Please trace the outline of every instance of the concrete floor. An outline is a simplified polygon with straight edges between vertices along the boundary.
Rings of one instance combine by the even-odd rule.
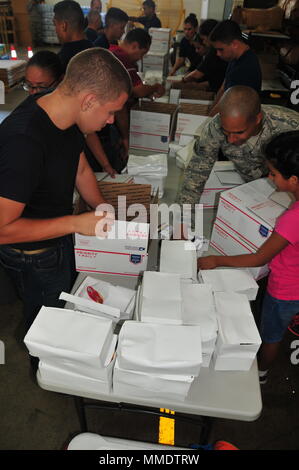
[[[70,397],[42,390],[37,384],[30,371],[27,351],[23,341],[24,334],[22,318],[22,303],[12,295],[5,280],[0,278],[0,288],[10,302],[5,305],[0,305],[0,339],[5,345],[5,364],[0,366],[0,413],[1,419],[0,450],[61,450],[69,439],[80,432],[80,428],[73,401]],[[254,422],[243,422],[232,420],[214,419],[209,442],[220,439],[232,442],[241,450],[299,450],[299,440],[298,397],[299,393],[299,338],[288,332],[283,343],[279,357],[270,375],[268,383],[262,387],[263,410],[261,416]],[[157,442],[159,421],[157,417],[132,414],[120,411],[103,411],[87,410],[89,431],[100,434],[152,442]],[[184,447],[198,442],[200,429],[197,425],[176,421],[175,428],[175,445]],[[8,95],[6,106],[0,106],[0,118],[5,116],[24,96],[23,91],[15,90]],[[180,172],[173,172],[168,179],[166,185],[166,199],[173,200],[180,176]],[[293,364],[290,358],[293,353]]]

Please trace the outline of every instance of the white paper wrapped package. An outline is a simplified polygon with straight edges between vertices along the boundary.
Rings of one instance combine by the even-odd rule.
[[[180,275],[176,274],[145,271],[143,277],[141,292],[141,300],[140,315],[141,321],[145,322],[164,323],[180,325],[183,323],[182,316],[181,280]]]
[[[117,360],[114,368],[113,381],[113,393],[116,395],[122,396],[126,395],[151,399],[156,396],[158,398],[169,400],[170,398],[176,400],[185,400],[194,379],[194,376],[178,375],[163,375],[149,374],[138,371],[121,369]]]
[[[218,320],[219,330],[214,355],[214,360],[215,370],[249,370],[251,367],[261,344],[261,339],[252,314],[247,297],[245,295],[225,292],[219,292],[214,294]]]
[[[160,266],[160,272],[169,273],[173,273],[180,274],[183,279],[193,279],[195,282],[197,279],[197,260],[196,247],[191,241],[177,240],[163,240],[161,245]]]
[[[114,334],[110,349],[105,362],[105,366],[101,369],[99,369],[99,374],[97,379],[74,372],[70,372],[62,367],[60,362],[44,361],[40,361],[39,368],[40,377],[42,382],[71,389],[85,393],[110,393],[112,390],[112,381],[113,369],[116,358],[115,349],[117,341],[117,335]]]
[[[34,321],[26,335],[24,341],[31,355],[39,357],[43,361],[51,360],[57,361],[66,369],[89,376],[93,378],[98,378],[101,374],[100,370],[105,366],[105,362],[112,342],[113,336],[112,321],[104,319],[94,315],[78,311],[43,306]]]
[[[202,367],[208,367],[214,351],[217,335],[218,327],[216,313],[214,303],[214,298],[211,286],[204,284],[182,284],[183,308],[183,319],[184,325],[199,325],[201,333],[202,357]]]
[[[210,284],[214,292],[235,292],[246,295],[249,301],[255,300],[257,295],[258,289],[259,288],[251,273],[246,269],[238,269],[234,268],[230,269],[220,269],[219,268],[212,270],[199,270],[199,280],[201,277],[205,284]]]
[[[119,365],[122,369],[132,370],[141,372],[157,374],[165,374],[169,375],[173,374],[198,376],[202,361],[201,336],[199,326],[185,326],[165,325],[150,323],[146,323],[131,321],[127,321],[123,325],[119,335],[117,354]]]
[[[154,154],[146,157],[140,156],[130,155],[128,161],[127,168],[128,174],[134,176],[134,182],[137,184],[150,184],[152,187],[152,193],[155,194],[158,190],[159,197],[162,197],[164,193],[164,186],[166,177],[168,173],[167,154]]]
[[[154,154],[145,157],[143,156],[130,155],[128,160],[127,167],[128,174],[133,176],[142,175],[147,176],[166,177],[168,173],[167,154]]]

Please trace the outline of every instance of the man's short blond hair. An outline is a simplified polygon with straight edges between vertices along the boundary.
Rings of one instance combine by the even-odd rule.
[[[105,102],[110,101],[114,101],[124,92],[130,96],[132,89],[132,84],[131,79],[127,71],[121,62],[108,50],[99,47],[85,50],[75,55],[69,62],[64,79],[60,86],[61,90],[67,95],[74,96],[83,91],[93,93],[97,96],[99,100]]]

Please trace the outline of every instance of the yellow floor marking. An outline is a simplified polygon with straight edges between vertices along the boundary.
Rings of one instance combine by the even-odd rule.
[[[159,443],[161,444],[170,445],[174,445],[175,441],[175,419],[171,418],[161,417],[159,419]],[[160,408],[160,412],[162,412],[173,415],[176,413],[172,410]]]

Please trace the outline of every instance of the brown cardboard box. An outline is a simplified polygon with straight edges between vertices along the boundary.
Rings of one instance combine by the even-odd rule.
[[[113,183],[102,181],[97,182],[106,202],[114,207],[115,211],[115,218],[118,220],[130,220],[136,216],[138,216],[138,214],[126,217],[126,215],[118,211],[118,196],[126,196],[126,213],[129,206],[133,204],[141,204],[147,209],[147,220],[149,220],[150,212],[150,204],[158,203],[158,199],[157,195],[153,197],[151,195],[152,190],[151,185],[128,183]],[[82,198],[79,198],[74,209],[74,214],[79,214],[91,210]]]
[[[284,16],[284,12],[282,8],[278,7],[275,7],[266,9],[242,8],[242,13],[243,23],[246,24],[249,29],[254,29],[259,31],[276,30],[282,30],[282,23]]]

